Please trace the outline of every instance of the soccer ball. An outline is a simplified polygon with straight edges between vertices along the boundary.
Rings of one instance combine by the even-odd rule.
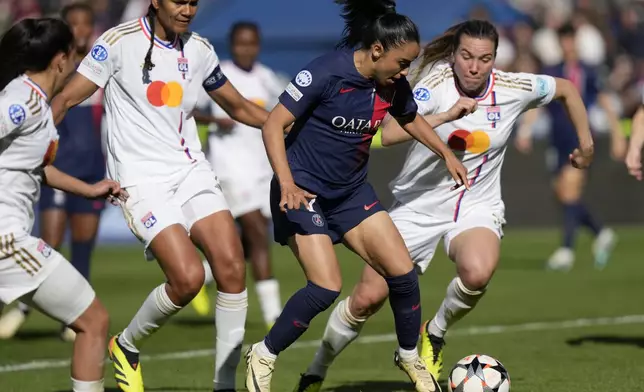
[[[448,388],[449,392],[510,392],[510,380],[508,372],[505,368],[498,360],[486,355],[470,355],[460,360],[451,371],[448,380]]]

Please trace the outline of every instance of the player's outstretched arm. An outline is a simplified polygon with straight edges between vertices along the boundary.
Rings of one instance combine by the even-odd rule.
[[[576,87],[568,80],[560,78],[555,78],[556,88],[554,99],[561,100],[568,113],[571,121],[575,127],[579,142],[579,148],[575,149],[570,157],[574,167],[579,168],[585,168],[589,166],[592,161],[594,153],[594,144],[590,130],[587,111],[582,99]]]
[[[469,190],[469,182],[467,178],[467,170],[459,159],[455,156],[453,152],[440,138],[433,128],[427,122],[423,117],[417,114],[413,120],[402,125],[405,131],[444,160],[450,173],[455,181],[458,187],[464,185]]]
[[[268,117],[268,113],[265,109],[250,101],[244,98],[227,79],[223,85],[215,90],[209,92],[209,94],[218,105],[234,120],[252,127],[261,129]]]
[[[280,206],[282,210],[288,209],[297,209],[301,206],[308,207],[308,199],[317,197],[299,188],[295,183],[288,163],[283,135],[286,129],[290,127],[294,122],[296,118],[282,103],[278,103],[276,107],[272,110],[262,130],[262,136],[268,158],[280,185],[281,191],[281,197]]]
[[[56,126],[60,123],[69,109],[79,104],[87,99],[97,91],[99,87],[80,73],[76,73],[65,87],[53,100],[51,106],[53,116]]]
[[[114,181],[105,179],[95,184],[89,184],[83,181],[62,172],[51,165],[44,166],[43,182],[51,187],[83,197],[92,199],[95,198],[105,198],[110,199],[115,198],[124,201],[127,199],[127,192],[120,187],[119,183]]]
[[[619,115],[618,115],[613,106],[609,95],[601,91],[598,95],[598,103],[606,115],[609,125],[611,140],[611,155],[614,160],[621,161],[625,157],[627,146],[626,138],[622,131]]]
[[[643,177],[641,152],[644,145],[644,105],[641,105],[632,119],[632,129],[629,146],[625,162],[630,175],[634,176],[637,180],[641,181]]]
[[[433,129],[441,125],[458,119],[475,111],[477,107],[476,100],[462,96],[448,111],[442,113],[430,114],[423,116],[426,121]],[[383,128],[382,133],[382,145],[389,146],[405,142],[415,138],[403,128],[398,121],[388,121]]]

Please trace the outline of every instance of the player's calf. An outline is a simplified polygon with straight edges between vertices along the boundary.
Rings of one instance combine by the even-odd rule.
[[[73,388],[74,392],[94,392],[103,391],[103,363],[107,340],[107,335],[109,327],[109,317],[107,311],[97,298],[92,303],[79,318],[70,325],[76,334],[76,338],[74,344],[74,352],[72,362],[72,372]]]

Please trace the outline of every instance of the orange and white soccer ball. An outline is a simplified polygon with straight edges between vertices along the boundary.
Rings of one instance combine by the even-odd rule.
[[[500,362],[491,356],[474,354],[461,359],[454,367],[449,374],[448,387],[449,392],[510,392],[510,380],[508,372]]]

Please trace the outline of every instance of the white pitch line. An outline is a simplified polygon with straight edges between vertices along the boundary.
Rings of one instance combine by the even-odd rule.
[[[594,318],[585,318],[570,320],[550,322],[538,322],[510,325],[477,326],[466,328],[459,328],[449,332],[449,336],[471,336],[533,331],[542,331],[579,328],[595,326],[638,324],[644,324],[644,314],[640,315],[630,315],[614,317]],[[0,365],[0,373],[10,373],[35,370],[64,368],[70,366],[70,360],[49,360],[45,359],[16,364]],[[215,354],[215,349],[202,349],[151,355],[141,355],[140,358],[142,362],[198,358],[210,356]],[[354,344],[368,344],[390,342],[396,341],[396,334],[379,334],[360,337]],[[291,348],[312,348],[320,346],[321,340],[296,342]],[[244,350],[249,347],[245,345]]]

